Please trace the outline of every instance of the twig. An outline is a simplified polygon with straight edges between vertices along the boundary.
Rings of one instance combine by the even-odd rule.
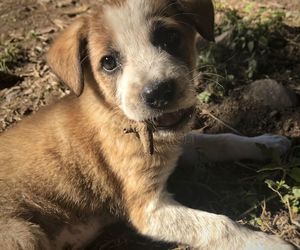
[[[201,110],[201,113],[204,114],[211,116],[211,117],[220,123],[227,128],[234,132],[235,134],[243,136],[242,135],[238,130],[237,130],[232,127],[217,117],[207,110],[205,109]]]
[[[290,220],[292,224],[296,226],[298,228],[300,228],[300,223],[298,223],[298,222],[294,220],[292,210],[290,206],[290,203],[288,199],[287,198],[286,204],[288,208]]]
[[[285,202],[285,200],[280,192],[271,186],[268,187],[277,194],[280,198],[283,203],[287,206],[289,214],[290,220],[291,223],[297,227],[300,228],[300,224],[296,221],[293,219],[293,215],[292,210],[290,206],[290,204],[288,198]]]
[[[287,41],[291,44],[297,47],[300,47],[300,44],[299,44],[296,42],[290,39],[286,38]]]
[[[154,151],[153,133],[153,126],[152,128],[151,124],[146,123],[139,134],[140,135],[140,139],[143,145],[145,152],[150,153],[148,154],[153,155]]]
[[[122,129],[125,134],[135,133],[137,135],[141,142],[143,146],[145,154],[146,153],[150,153],[148,154],[153,155],[154,151],[154,147],[153,134],[154,129],[152,125],[149,123],[137,123],[130,125],[130,127]]]
[[[238,217],[239,219],[237,220],[240,220],[252,212],[256,209],[258,205],[256,205],[258,204],[254,205],[244,212]],[[261,204],[262,204],[270,201],[277,197],[277,196],[278,195],[274,194],[272,195],[266,199],[263,200],[258,203]]]
[[[266,208],[266,202],[264,199],[261,205],[262,210],[260,218],[264,217],[264,215],[267,215]],[[276,235],[278,235],[278,233],[274,230],[273,229],[269,224],[270,223],[268,223],[263,220],[262,221],[263,225],[268,228],[269,231]]]

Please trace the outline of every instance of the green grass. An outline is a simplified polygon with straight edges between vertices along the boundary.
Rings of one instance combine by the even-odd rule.
[[[220,9],[222,13],[222,23],[217,26],[216,30],[216,34],[227,34],[226,42],[215,44],[209,44],[206,48],[202,49],[199,59],[199,69],[203,74],[204,80],[209,83],[208,91],[211,97],[217,96],[221,97],[227,94],[229,90],[239,85],[256,79],[263,75],[269,74],[277,69],[270,64],[270,56],[275,54],[276,50],[280,50],[287,42],[282,34],[284,27],[283,21],[285,16],[284,12],[272,12],[262,9],[255,15],[250,16],[246,18],[241,17],[236,10]],[[200,100],[207,102],[207,94],[200,96]],[[245,10],[251,11],[250,4]]]
[[[24,54],[22,50],[20,44],[8,41],[0,45],[0,71],[7,73],[8,73],[22,60],[24,60]]]
[[[294,146],[282,159],[275,155],[270,163],[245,162],[221,163],[216,164],[205,161],[200,155],[199,160],[194,167],[190,166],[180,166],[173,175],[170,180],[170,192],[176,194],[176,199],[187,206],[211,212],[228,215],[233,219],[258,228],[263,231],[268,231],[272,233],[280,234],[287,239],[293,241],[296,230],[299,229],[300,199],[300,147]],[[273,221],[277,218],[282,219],[282,210],[285,214],[287,222],[279,226],[274,225]],[[262,148],[263,153],[269,155],[271,152]]]
[[[187,196],[181,201],[186,204],[214,212],[227,214],[236,220],[242,220],[247,224],[252,225],[262,230],[284,235],[295,243],[294,239],[299,238],[300,220],[300,146],[295,145],[282,159],[273,154],[271,163],[240,162],[225,164],[211,164],[199,161],[195,169],[190,169],[190,176],[185,176],[184,184],[177,183],[179,189],[184,189],[186,184],[199,195],[199,199]],[[202,82],[198,98],[203,104],[221,100],[227,95],[231,89],[245,85],[257,79],[276,76],[280,72],[292,70],[276,61],[278,55],[290,42],[285,38],[286,26],[284,22],[285,13],[262,8],[257,12],[253,11],[253,4],[248,4],[243,11],[243,16],[238,11],[225,9],[217,5],[218,11],[222,13],[222,22],[216,26],[216,33],[220,35],[227,32],[226,38],[222,43],[210,44],[201,49],[201,54],[199,58],[199,70],[202,74]],[[287,220],[282,225],[285,229],[275,226],[274,221],[283,211],[287,216]],[[260,147],[264,154],[271,155],[267,149]],[[285,61],[290,60],[287,54]]]

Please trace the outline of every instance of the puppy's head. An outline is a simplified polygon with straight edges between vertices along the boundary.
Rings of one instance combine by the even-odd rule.
[[[82,63],[83,59],[88,59],[99,91],[103,97],[114,106],[118,106],[129,119],[137,121],[152,121],[158,129],[174,130],[186,124],[192,114],[195,103],[195,94],[194,87],[196,52],[195,47],[196,34],[198,33],[208,40],[213,40],[214,19],[213,6],[210,0],[107,0],[90,15],[77,21],[56,39],[48,54],[48,62],[56,74],[79,96],[85,90]]]

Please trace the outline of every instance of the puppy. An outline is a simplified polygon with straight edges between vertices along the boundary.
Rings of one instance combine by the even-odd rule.
[[[21,122],[0,136],[0,248],[5,250],[26,249],[82,249],[99,235],[102,229],[119,218],[125,219],[135,227],[138,232],[153,239],[186,244],[195,249],[234,249],[255,250],[260,249],[285,250],[294,249],[282,240],[274,236],[252,231],[238,225],[224,216],[187,208],[174,201],[166,190],[166,181],[174,169],[184,141],[191,147],[201,147],[208,157],[214,158],[215,147],[226,150],[237,158],[259,158],[259,151],[254,144],[258,142],[282,151],[288,146],[288,141],[281,137],[266,136],[247,138],[232,135],[202,136],[194,132],[184,137],[192,126],[196,101],[194,85],[196,56],[195,42],[197,32],[208,40],[213,41],[214,17],[213,5],[210,0],[107,0],[94,9],[93,13],[76,21],[55,40],[47,56],[48,63],[60,79],[72,89],[74,93]],[[226,148],[232,146],[232,150]]]

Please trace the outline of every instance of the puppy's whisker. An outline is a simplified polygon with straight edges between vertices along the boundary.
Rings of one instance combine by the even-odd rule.
[[[178,13],[171,16],[172,17],[174,18],[175,17],[188,15],[186,16],[193,16],[197,18],[198,17],[202,18],[201,17],[201,16],[195,13],[191,12],[180,12],[182,13]]]
[[[213,70],[215,69],[215,65],[210,64],[206,64],[204,65],[203,65],[196,67],[200,70],[201,69],[208,69],[206,68],[210,69],[214,69]]]
[[[170,7],[174,6],[175,4],[176,6],[176,2],[173,2],[168,4],[158,12],[158,16],[164,16]]]
[[[225,89],[223,85],[217,80],[216,80],[209,78],[203,78],[204,81],[208,83],[212,83],[222,88],[223,89]]]
[[[216,73],[206,72],[202,72],[198,75],[201,76],[201,75],[208,76],[214,76],[219,78],[224,79],[225,77],[221,75]]]

